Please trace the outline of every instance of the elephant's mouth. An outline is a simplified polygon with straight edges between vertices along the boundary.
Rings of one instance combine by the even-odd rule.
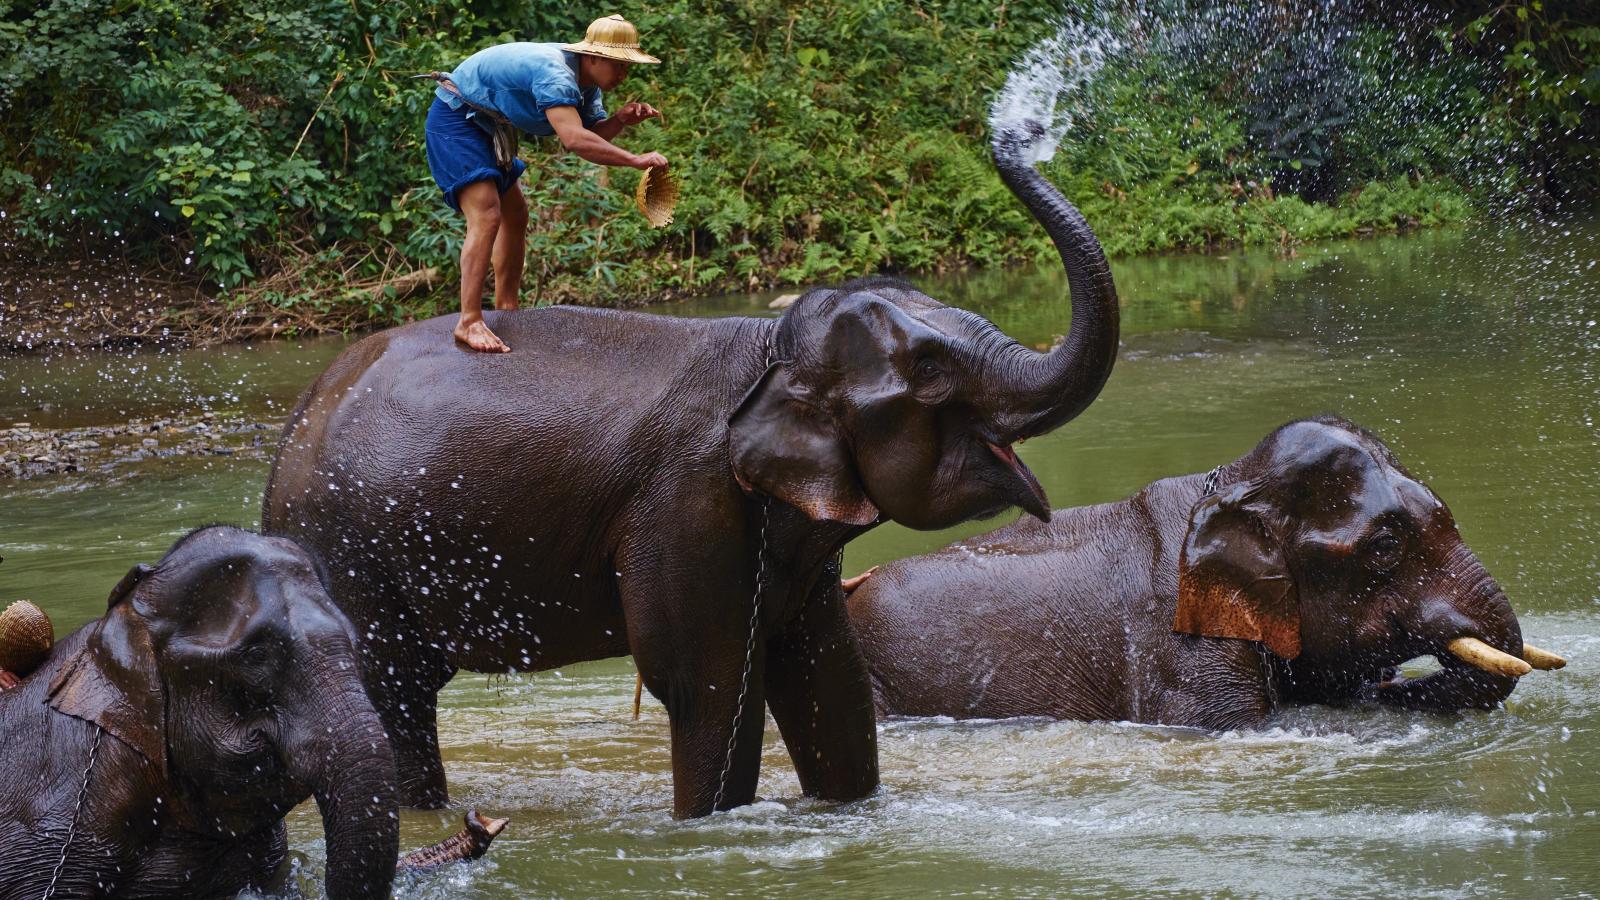
[[[1380,697],[1382,693],[1430,686],[1444,680],[1440,677],[1453,666],[1463,670],[1464,666],[1440,660],[1440,668],[1419,675],[1409,676],[1403,673],[1400,665],[1391,665],[1380,668],[1365,684],[1368,689],[1379,693]]]
[[[1432,707],[1486,707],[1498,702],[1516,681],[1534,669],[1551,670],[1563,667],[1566,659],[1525,643],[1520,657],[1499,650],[1475,638],[1463,637],[1450,641],[1443,649],[1432,654],[1441,664],[1438,670],[1416,677],[1403,676],[1398,666],[1384,666],[1367,686],[1381,703],[1409,707],[1421,705]]]
[[[1018,457],[1011,443],[998,443],[985,440],[985,445],[989,450],[1008,470],[1020,487],[1016,501],[1024,510],[1042,521],[1048,522],[1050,518],[1048,500],[1042,487],[1032,472]]]
[[[1510,689],[1511,681],[1501,676],[1494,676],[1452,658],[1441,655],[1439,669],[1420,676],[1407,676],[1396,666],[1383,667],[1368,685],[1368,696],[1385,705],[1411,709],[1437,709],[1486,708],[1498,702]],[[1493,682],[1505,682],[1503,690],[1493,690]]]

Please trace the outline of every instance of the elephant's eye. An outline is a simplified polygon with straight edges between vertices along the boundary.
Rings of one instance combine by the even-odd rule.
[[[936,358],[925,356],[918,359],[912,366],[910,376],[911,382],[909,386],[912,394],[919,402],[928,405],[938,405],[948,400],[954,387],[953,381],[946,369]]]
[[[263,643],[253,643],[238,650],[236,656],[239,663],[244,666],[265,668],[273,661],[273,650]]]
[[[1397,565],[1403,557],[1405,548],[1404,543],[1399,536],[1389,531],[1381,531],[1372,537],[1367,543],[1365,556],[1369,565],[1380,571],[1387,571]]]

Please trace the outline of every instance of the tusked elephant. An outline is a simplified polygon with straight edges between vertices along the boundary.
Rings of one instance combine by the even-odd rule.
[[[329,599],[314,559],[294,542],[215,525],[186,535],[154,566],[137,565],[114,588],[107,613],[56,644],[28,678],[0,693],[0,900],[36,900],[41,897],[231,897],[243,890],[271,888],[280,878],[287,849],[283,814],[313,794],[322,811],[327,845],[327,893],[332,898],[387,898],[397,864],[398,826],[393,758],[381,724],[360,683],[351,626]],[[405,859],[407,869],[480,855],[505,823],[470,814],[463,834]]]
[[[362,633],[366,682],[396,747],[404,803],[439,806],[448,796],[436,738],[436,693],[456,671],[532,671],[630,653],[670,718],[675,814],[688,817],[749,803],[757,783],[765,705],[776,719],[806,795],[836,800],[864,797],[878,785],[874,722],[867,671],[846,623],[836,561],[845,543],[886,519],[926,530],[1015,506],[1047,518],[1047,498],[1011,444],[1064,424],[1091,403],[1112,369],[1118,341],[1117,298],[1100,244],[1077,211],[1022,158],[1040,128],[997,133],[993,152],[1003,179],[1054,239],[1068,273],[1073,316],[1067,337],[1048,354],[1025,348],[975,313],[944,305],[895,279],[875,278],[808,292],[777,318],[686,319],[611,310],[560,307],[489,314],[491,327],[515,349],[510,354],[478,355],[454,346],[451,316],[381,332],[348,348],[302,396],[283,434],[264,501],[264,526],[314,545],[331,565],[334,597]]]
[[[1048,524],[1026,520],[930,554],[882,565],[849,596],[847,611],[867,659],[880,713],[965,718],[1036,716],[1230,729],[1261,724],[1280,703],[1345,703],[1368,699],[1414,709],[1490,708],[1502,701],[1529,667],[1558,668],[1564,660],[1524,644],[1517,619],[1503,592],[1461,538],[1448,508],[1427,486],[1412,477],[1377,436],[1341,418],[1324,417],[1282,425],[1244,457],[1205,473],[1163,479],[1120,502],[1057,511]],[[1391,668],[1420,655],[1436,655],[1443,668],[1417,679],[1401,678]]]

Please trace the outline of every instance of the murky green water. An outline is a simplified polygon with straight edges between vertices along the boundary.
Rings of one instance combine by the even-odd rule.
[[[1058,507],[1115,499],[1162,475],[1203,470],[1243,453],[1271,428],[1293,417],[1334,410],[1377,430],[1451,505],[1467,538],[1510,595],[1530,639],[1572,659],[1567,670],[1526,677],[1504,711],[1439,717],[1370,710],[1295,709],[1266,731],[1216,735],[1147,727],[1029,721],[954,724],[912,719],[882,726],[882,793],[838,807],[803,800],[775,731],[770,729],[758,805],[698,822],[673,822],[665,714],[648,702],[643,722],[628,721],[633,669],[624,659],[497,681],[463,675],[446,689],[441,727],[455,802],[514,819],[485,862],[397,886],[402,897],[851,892],[876,896],[1218,893],[1265,895],[1584,896],[1600,891],[1600,530],[1600,279],[1592,243],[1600,228],[1451,231],[1318,247],[1289,260],[1262,253],[1128,260],[1114,267],[1125,304],[1123,357],[1100,401],[1066,430],[1028,442],[1023,453]],[[200,523],[256,521],[265,462],[220,459],[151,461],[91,479],[0,483],[0,600],[33,597],[66,629],[97,615],[108,589],[133,562],[155,559],[177,534]],[[342,341],[157,356],[0,360],[0,426],[103,423],[152,412],[236,412],[279,417]],[[1061,280],[1052,273],[1003,273],[925,282],[934,295],[982,311],[1025,342],[1045,342],[1065,327]],[[995,527],[997,520],[934,534],[884,526],[848,548],[849,571]],[[290,821],[313,896],[322,849],[315,809],[302,806]],[[455,814],[406,813],[404,843],[430,842],[457,827]],[[681,314],[765,313],[763,299],[727,298],[670,311]]]

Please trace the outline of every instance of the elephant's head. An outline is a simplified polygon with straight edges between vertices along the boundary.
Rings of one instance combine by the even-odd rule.
[[[328,594],[314,558],[290,540],[219,526],[198,530],[179,540],[156,566],[135,566],[113,591],[106,614],[52,687],[52,702],[60,711],[94,722],[141,754],[166,786],[168,811],[192,828],[228,839],[269,827],[295,805],[314,793],[323,815],[328,853],[328,893],[334,897],[387,897],[398,846],[394,765],[389,742],[359,677],[355,634]]]
[[[1118,342],[1118,301],[1101,246],[1077,210],[1021,157],[1033,129],[1012,129],[996,135],[993,154],[1003,179],[1051,235],[1067,270],[1072,300],[1072,322],[1065,340],[1049,353],[1038,353],[1014,341],[980,315],[942,304],[895,279],[869,279],[807,293],[785,312],[772,339],[772,362],[730,419],[730,448],[734,471],[741,484],[793,504],[811,517],[861,525],[886,517],[915,528],[940,528],[1016,505],[1047,521],[1050,508],[1040,485],[1011,449],[1014,442],[1052,430],[1078,414],[1095,398],[1112,369]]]
[[[1260,641],[1287,664],[1292,690],[1306,699],[1333,702],[1376,692],[1379,700],[1408,707],[1433,709],[1488,708],[1502,701],[1529,668],[1517,619],[1503,592],[1461,538],[1449,509],[1428,487],[1408,474],[1378,437],[1342,419],[1327,417],[1287,424],[1264,439],[1250,455],[1220,471],[1216,491],[1195,503],[1181,555],[1176,632]],[[1415,680],[1397,679],[1384,670],[1421,655],[1437,656],[1443,669]]]

